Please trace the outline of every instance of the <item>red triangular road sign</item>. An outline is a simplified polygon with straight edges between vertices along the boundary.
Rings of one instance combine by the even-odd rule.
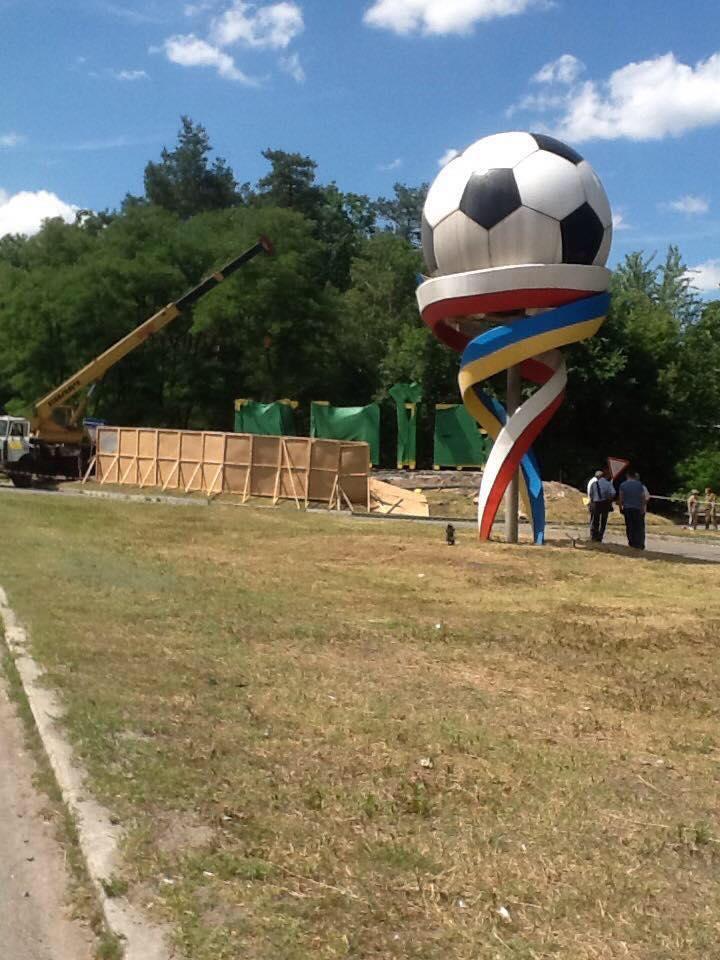
[[[619,477],[627,468],[630,464],[629,460],[622,458],[612,457],[608,457],[608,467],[613,481]]]

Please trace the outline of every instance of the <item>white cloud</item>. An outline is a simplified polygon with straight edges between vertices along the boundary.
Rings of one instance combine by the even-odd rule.
[[[135,25],[154,24],[162,22],[162,17],[146,9],[140,10],[135,8],[109,2],[105,2],[102,6],[106,13]]]
[[[74,222],[78,207],[64,202],[56,194],[43,190],[34,192],[23,191],[11,196],[0,189],[0,237],[10,234],[18,234],[31,235],[39,231],[45,219],[59,217],[69,223]]]
[[[554,84],[573,85],[585,68],[584,63],[571,54],[564,54],[556,60],[545,64],[532,78],[532,82],[544,84]]]
[[[112,71],[112,75],[116,80],[132,82],[140,80],[149,79],[149,76],[145,70],[121,70],[119,71]]]
[[[260,49],[287,49],[293,39],[303,31],[304,27],[303,13],[298,4],[285,0],[260,7],[242,0],[234,0],[232,6],[212,22],[210,32],[210,41],[220,47],[226,47],[240,42],[250,47]]]
[[[239,82],[249,86],[258,86],[258,81],[248,76],[236,67],[233,57],[210,43],[197,37],[193,34],[188,35],[176,35],[165,40],[163,47],[165,54],[170,61],[181,66],[192,67],[214,67],[221,77]]]
[[[546,63],[531,77],[530,82],[545,88],[539,92],[529,93],[516,103],[507,108],[505,112],[508,118],[521,111],[533,111],[537,113],[545,113],[566,108],[571,101],[578,77],[585,69],[585,65],[577,58],[571,54],[564,54],[554,61]]]
[[[402,158],[397,158],[385,164],[380,164],[377,168],[381,171],[386,172],[398,169],[404,164]]]
[[[679,198],[676,200],[661,204],[661,208],[689,215],[705,214],[709,211],[710,205],[706,198],[689,194]]]
[[[689,268],[685,276],[689,279],[691,285],[697,289],[704,292],[713,292],[720,293],[720,259],[711,259]]]
[[[280,58],[280,63],[281,69],[290,75],[296,82],[300,84],[304,83],[307,78],[298,53],[294,53],[286,57]]]
[[[460,151],[455,148],[448,148],[438,160],[438,167],[444,167],[456,157],[460,155]]]
[[[193,17],[216,7],[216,0],[203,0],[203,2],[189,4],[185,4],[183,12],[186,17]]]
[[[567,93],[556,93],[558,94],[540,92],[536,94],[528,94],[517,103],[510,106],[505,112],[507,117],[511,117],[518,112],[524,111],[547,112],[564,106],[568,101],[568,97]]]
[[[130,137],[121,135],[104,139],[88,140],[71,143],[61,143],[53,148],[57,150],[74,152],[99,151],[127,148],[142,145],[158,145],[159,137]]]
[[[693,65],[680,63],[672,52],[653,59],[630,63],[613,72],[601,85],[591,81],[578,85],[573,91],[563,116],[559,118],[555,129],[558,135],[575,142],[597,139],[657,140],[669,136],[678,136],[691,130],[720,123],[720,52]]]
[[[433,34],[467,33],[478,22],[524,13],[532,7],[549,6],[545,0],[374,0],[363,17],[367,25],[390,30],[398,34],[416,33]]]
[[[4,134],[0,134],[0,148],[12,148],[17,146],[24,142],[25,137],[13,131]]]
[[[135,80],[149,80],[150,78],[145,70],[110,70],[109,72],[111,77],[115,80],[120,80],[128,82],[131,82]],[[97,74],[91,74],[91,76],[97,76]]]
[[[304,29],[303,11],[297,2],[287,0],[261,5],[241,0],[222,3],[218,0],[203,0],[199,3],[187,4],[184,9],[186,16],[193,17],[212,10],[217,14],[211,18],[207,40],[192,34],[172,36],[166,39],[162,48],[169,60],[182,66],[210,66],[215,68],[220,76],[252,86],[260,86],[259,80],[249,76],[237,67],[234,57],[226,49],[239,45],[256,50],[272,50],[285,51],[291,43]],[[279,67],[301,84],[306,80],[305,73],[298,54],[294,53],[280,58]],[[223,12],[216,12],[224,6]]]
[[[617,210],[613,212],[612,223],[614,231],[621,231],[631,229],[631,225],[626,222],[622,211]]]

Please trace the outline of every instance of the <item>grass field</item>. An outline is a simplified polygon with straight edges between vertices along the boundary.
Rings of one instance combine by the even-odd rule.
[[[174,925],[182,955],[197,960],[343,958],[518,958],[696,960],[717,956],[720,933],[719,714],[720,567],[562,547],[481,546],[463,529],[456,548],[445,547],[442,527],[371,523],[252,508],[163,506],[0,494],[4,540],[0,581],[34,637],[34,649],[68,702],[68,730],[90,772],[92,788],[127,829],[124,870],[108,885]]]

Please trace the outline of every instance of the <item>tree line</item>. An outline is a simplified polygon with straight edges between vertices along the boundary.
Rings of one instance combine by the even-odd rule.
[[[147,317],[266,233],[275,243],[276,257],[252,261],[232,280],[111,370],[93,397],[91,413],[114,423],[231,430],[235,397],[297,399],[307,409],[311,400],[323,399],[342,406],[385,401],[388,429],[384,431],[388,464],[393,463],[392,416],[388,390],[398,380],[421,383],[424,401],[420,422],[419,462],[432,463],[432,409],[436,402],[458,402],[458,357],[439,344],[419,319],[414,293],[423,267],[419,243],[421,211],[427,187],[396,183],[392,197],[374,199],[317,182],[317,164],[307,156],[270,149],[263,152],[269,171],[255,184],[240,182],[226,161],[214,156],[206,129],[184,116],[176,145],[145,167],[143,196],[127,195],[117,211],[80,211],[73,225],[50,219],[34,237],[6,236],[0,240],[0,408],[26,414],[34,401]],[[577,484],[609,454],[630,457],[656,492],[691,485],[720,485],[720,300],[702,302],[689,284],[679,250],[672,245],[663,260],[636,251],[613,272],[611,314],[597,337],[567,349],[569,377],[566,403],[542,436],[538,448],[544,475]]]

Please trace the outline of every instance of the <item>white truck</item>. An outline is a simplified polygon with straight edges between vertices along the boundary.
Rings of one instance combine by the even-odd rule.
[[[0,419],[0,465],[10,467],[13,483],[17,486],[30,486],[30,478],[22,472],[16,473],[12,470],[12,465],[17,464],[25,457],[30,456],[30,422],[26,419],[3,415]]]

